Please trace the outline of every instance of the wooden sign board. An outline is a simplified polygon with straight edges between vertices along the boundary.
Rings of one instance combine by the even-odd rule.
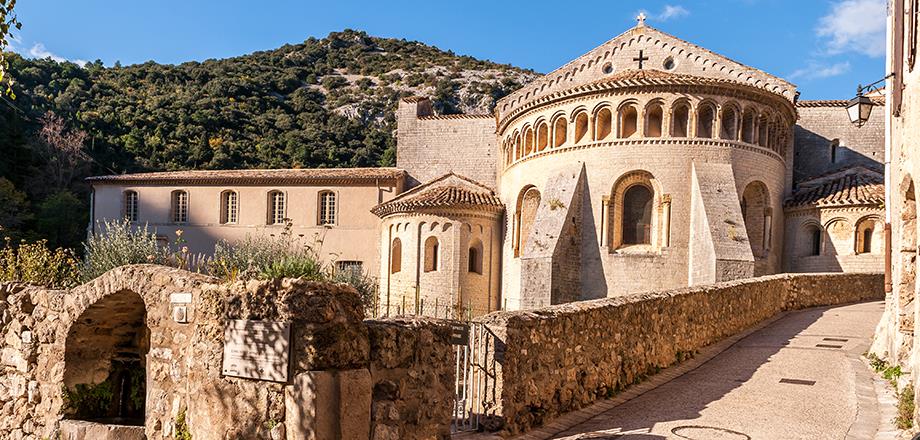
[[[290,323],[267,321],[237,320],[230,320],[225,330],[225,335],[222,368],[223,375],[267,381],[284,382],[288,381],[289,365],[289,353],[291,329]]]

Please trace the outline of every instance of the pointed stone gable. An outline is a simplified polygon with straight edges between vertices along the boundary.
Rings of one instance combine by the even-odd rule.
[[[525,104],[558,92],[600,81],[628,70],[638,70],[640,57],[642,61],[642,70],[653,71],[667,71],[673,73],[729,81],[752,86],[783,96],[791,102],[795,100],[796,88],[794,84],[755,68],[750,67],[646,25],[640,24],[541,78],[534,81],[499,101],[496,108],[499,120]]]

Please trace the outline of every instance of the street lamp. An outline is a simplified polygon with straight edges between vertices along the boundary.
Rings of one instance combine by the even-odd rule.
[[[864,95],[864,91],[879,91],[876,85],[892,77],[893,73],[867,86],[858,85],[856,96],[849,101],[846,106],[847,114],[851,123],[858,127],[862,127],[868,120],[871,114],[872,109],[875,104],[871,99]]]

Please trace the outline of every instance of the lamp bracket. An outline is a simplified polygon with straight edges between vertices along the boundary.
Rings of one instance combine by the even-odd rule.
[[[877,86],[878,84],[883,82],[894,76],[896,74],[893,72],[885,76],[885,77],[865,86],[861,84],[857,86],[857,96],[862,96],[865,91],[873,92],[881,90]]]

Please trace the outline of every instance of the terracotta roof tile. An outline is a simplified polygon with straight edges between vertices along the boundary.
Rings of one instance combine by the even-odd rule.
[[[315,169],[255,169],[233,170],[198,170],[142,173],[98,176],[87,178],[88,182],[96,184],[156,184],[160,183],[198,185],[233,184],[261,185],[266,184],[288,184],[327,183],[372,182],[382,180],[397,180],[405,177],[406,171],[395,168],[317,168]]]
[[[816,185],[809,185],[797,191],[786,203],[786,207],[795,207],[812,206],[819,207],[857,205],[882,205],[885,199],[883,178],[877,173],[873,172],[843,174],[837,177],[819,181]]]
[[[500,199],[489,189],[474,181],[452,173],[443,176],[410,191],[388,202],[383,203],[371,209],[373,214],[383,217],[396,213],[412,212],[419,210],[443,208],[485,210],[496,212],[502,210],[504,206]],[[458,184],[449,182],[450,178],[460,179]]]

